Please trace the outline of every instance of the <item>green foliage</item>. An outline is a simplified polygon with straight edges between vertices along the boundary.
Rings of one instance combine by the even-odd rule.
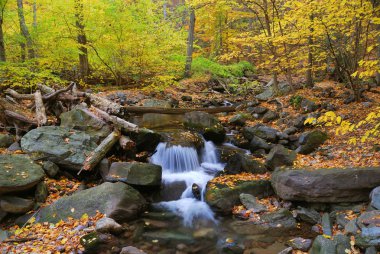
[[[303,99],[303,97],[299,95],[293,95],[289,100],[290,105],[295,108],[298,109],[301,107],[301,103]]]
[[[214,77],[227,78],[240,77],[244,76],[244,72],[249,70],[254,71],[253,66],[248,62],[244,61],[237,63],[229,65],[223,65],[206,58],[202,57],[198,57],[193,60],[192,66],[192,70],[195,76],[201,76],[206,74],[210,74]]]

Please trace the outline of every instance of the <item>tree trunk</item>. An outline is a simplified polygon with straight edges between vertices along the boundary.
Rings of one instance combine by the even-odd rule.
[[[314,30],[312,26],[311,26],[309,30],[310,30],[310,34],[308,37],[308,68],[306,72],[306,85],[309,87],[313,87],[313,75],[312,77],[313,59],[312,49],[313,41],[313,34]],[[313,23],[314,18],[313,14],[310,15],[310,19]]]
[[[31,59],[35,58],[35,53],[32,39],[28,29],[26,25],[25,20],[23,8],[23,0],[17,0],[18,14],[20,28],[22,36],[24,37],[26,41],[26,45],[28,52],[28,57]],[[21,47],[23,48],[22,44]]]
[[[79,47],[79,76],[82,80],[86,80],[89,74],[89,65],[88,56],[87,43],[87,39],[84,28],[85,28],[84,23],[83,5],[83,1],[81,0],[75,0],[75,13],[76,21],[77,37],[77,41],[80,46]]]
[[[0,61],[1,61],[5,62],[6,60],[6,55],[4,39],[3,26],[3,20],[1,16],[0,18]]]
[[[187,53],[185,69],[185,77],[190,77],[191,75],[191,69],[193,54],[194,45],[195,25],[195,12],[193,8],[191,8],[190,11],[190,16],[189,27],[187,45]]]
[[[40,126],[46,125],[47,121],[46,110],[43,102],[42,95],[40,90],[37,90],[34,95],[35,99],[36,117],[36,119],[39,127]]]
[[[377,30],[379,34],[378,35],[377,40],[378,44],[377,49],[377,59],[379,62],[379,66],[380,64],[380,24],[377,25]],[[380,85],[380,73],[378,72],[376,72],[376,83],[379,87]]]

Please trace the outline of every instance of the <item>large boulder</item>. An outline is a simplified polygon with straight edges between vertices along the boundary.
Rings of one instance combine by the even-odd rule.
[[[230,156],[224,169],[224,173],[229,174],[236,174],[240,173],[245,172],[256,174],[261,174],[267,172],[267,170],[265,166],[261,163],[260,162],[255,160],[249,155],[238,153],[233,154],[235,155]]]
[[[0,195],[10,192],[14,192],[27,190],[32,188],[40,182],[41,182],[45,175],[45,174],[41,166],[33,162],[28,156],[24,155],[0,155]]]
[[[0,198],[0,210],[4,211],[8,213],[19,214],[25,213],[33,209],[34,205],[34,200],[30,199],[27,199],[14,196],[3,196],[1,197]]]
[[[121,222],[135,219],[146,207],[147,203],[142,195],[133,188],[126,184],[121,182],[113,183],[106,182],[98,186],[77,192],[70,196],[66,196],[61,198],[47,207],[42,208],[36,217],[36,221],[43,222],[48,222],[55,223],[61,220],[65,220],[69,217],[77,219],[81,218],[85,213],[92,217],[98,211],[119,222]]]
[[[254,136],[256,136],[267,141],[268,142],[275,143],[277,139],[277,136],[278,130],[275,129],[268,126],[262,125],[263,124],[259,124],[251,127],[245,127],[243,130],[243,136],[250,141],[252,140]]]
[[[76,108],[72,110],[61,114],[60,117],[61,122],[60,126],[68,128],[77,130],[84,131],[92,136],[97,136],[103,138],[110,134],[111,130],[110,126],[106,124],[103,120],[94,115],[88,110],[79,108]]]
[[[24,151],[30,154],[35,159],[40,159],[49,160],[65,168],[73,170],[80,170],[82,167],[86,158],[97,146],[98,138],[82,131],[77,131],[62,127],[54,126],[43,126],[45,127],[40,127],[29,132],[21,139],[21,146]]]
[[[277,167],[286,166],[292,166],[296,158],[296,152],[293,151],[288,149],[281,145],[275,145],[270,151],[266,159],[265,163],[267,167],[268,168],[272,170],[276,169]]]
[[[138,151],[147,151],[152,152],[154,151],[161,140],[161,135],[158,133],[148,129],[142,128],[140,128],[138,132],[131,132],[129,135],[130,137],[136,144]]]
[[[195,112],[190,112],[185,114],[184,124],[186,128],[196,131],[202,134],[206,140],[210,140],[216,143],[221,143],[224,141],[226,133],[222,125],[217,118],[210,114],[203,112],[193,111]]]
[[[271,181],[274,189],[278,196],[285,200],[296,201],[316,202],[329,203],[367,201],[369,198],[369,194],[373,188],[380,185],[380,167],[369,167],[367,168],[326,169],[307,170],[305,169],[278,169],[273,172]]]
[[[314,151],[328,139],[328,135],[326,133],[319,130],[315,130],[310,132],[305,133],[300,136],[299,141],[300,146],[297,148],[297,152],[298,152],[302,154],[308,154],[313,152]]]
[[[108,181],[114,182],[118,181],[133,185],[140,186],[160,186],[162,177],[162,170],[161,166],[147,163],[133,162],[114,162],[111,166],[107,175],[105,178]]]
[[[199,134],[195,132],[187,131],[175,131],[177,132],[165,133],[162,134],[163,138],[163,142],[167,142],[167,147],[175,146],[190,147],[194,147],[199,150],[200,149],[204,147],[204,141],[203,137]]]
[[[267,197],[273,194],[273,191],[270,184],[270,180],[240,180],[242,181],[237,181],[233,187],[229,186],[224,183],[220,183],[216,184],[209,182],[206,188],[205,201],[210,205],[213,210],[220,213],[227,214],[231,213],[233,206],[240,204],[240,194],[243,193],[250,194],[256,197],[261,198]]]
[[[145,101],[144,99],[143,106],[146,107],[150,107],[167,108],[172,108],[172,104],[170,102],[166,100],[150,99],[146,99]]]

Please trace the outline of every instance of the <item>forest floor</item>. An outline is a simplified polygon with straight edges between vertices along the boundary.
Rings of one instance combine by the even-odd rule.
[[[86,233],[75,229],[83,225],[94,227],[96,221],[105,215],[98,214],[93,217],[84,216],[79,220],[71,220],[55,224],[43,223],[32,224],[32,220],[22,228],[15,226],[3,228],[15,232],[18,239],[25,239],[25,242],[14,242],[2,243],[0,250],[4,253],[75,253],[83,250],[79,242],[80,237]],[[380,152],[375,152],[376,146],[380,145],[379,140],[371,140],[367,142],[354,144],[348,144],[349,138],[353,136],[360,137],[370,126],[364,126],[359,130],[343,135],[335,135],[335,126],[319,127],[328,132],[329,138],[318,151],[309,155],[298,155],[295,165],[296,167],[321,168],[337,168],[371,166],[380,166]],[[161,92],[153,92],[135,89],[131,90],[110,90],[100,93],[105,96],[111,93],[122,92],[131,98],[141,98],[152,97],[160,99],[174,98],[180,102],[179,107],[201,107],[204,102],[214,100],[219,101],[248,102],[254,100],[254,95],[238,96],[212,92],[199,80],[189,80],[183,82],[183,87],[171,87]],[[343,95],[346,90],[343,85],[330,81],[324,81],[316,84],[316,87],[325,88],[332,87],[336,94],[333,98],[324,98],[319,96],[315,89],[310,88],[298,90],[294,92],[317,103],[327,102],[333,104],[337,107],[335,113],[352,122],[358,122],[380,106],[380,88],[374,88],[372,92],[364,94],[372,101],[370,103],[356,102],[348,104],[343,103]],[[81,185],[79,181],[62,176],[58,179],[45,179],[49,189],[49,195],[47,200],[42,206],[50,204],[61,197],[72,193]],[[283,111],[293,115],[297,115],[301,113],[289,105],[289,100],[293,94],[277,97],[284,106]],[[226,114],[218,114],[219,120],[227,126],[229,119],[238,112]],[[282,131],[286,127],[277,125],[275,120],[268,125]],[[246,125],[251,126],[261,122],[261,120],[250,119]],[[263,101],[262,106],[275,110],[275,105]],[[188,102],[181,101],[181,96],[192,96],[192,101]],[[0,153],[10,153],[4,148]],[[28,239],[38,239],[29,242]],[[13,153],[21,153],[20,150]],[[39,212],[37,210],[29,213]],[[327,152],[330,156],[325,156]]]

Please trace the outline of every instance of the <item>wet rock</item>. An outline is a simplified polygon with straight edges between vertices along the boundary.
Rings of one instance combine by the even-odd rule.
[[[48,186],[43,182],[41,182],[37,185],[35,193],[35,198],[36,202],[40,203],[44,203],[46,200],[49,194]]]
[[[49,161],[45,161],[43,164],[43,169],[48,177],[53,178],[55,178],[59,172],[59,167],[54,163]]]
[[[328,139],[328,137],[326,133],[318,130],[315,130],[310,132],[302,134],[299,139],[300,148],[299,146],[296,151],[302,154],[308,154],[314,151]]]
[[[43,179],[45,175],[43,170],[40,165],[33,162],[28,156],[24,155],[0,155],[0,195],[10,192],[15,192],[27,190],[32,188],[39,183]]]
[[[31,155],[35,159],[43,158],[45,160],[49,160],[63,167],[73,170],[80,170],[82,167],[86,158],[86,154],[90,154],[97,146],[98,138],[90,135],[82,131],[72,131],[71,129],[57,126],[43,126],[45,127],[40,127],[29,132],[21,138],[21,146],[23,150]]]
[[[206,140],[210,140],[216,143],[222,143],[225,138],[225,131],[222,125],[217,118],[212,115],[205,112],[199,112],[195,111],[191,112],[185,114],[184,118],[184,124],[186,128],[196,131],[202,134]]]
[[[369,167],[366,168],[327,169],[306,170],[302,169],[277,169],[272,175],[272,185],[278,196],[285,200],[327,203],[352,202],[368,201],[371,189],[380,185],[380,168],[376,167]]]
[[[69,128],[75,130],[83,131],[92,136],[96,136],[100,138],[104,138],[110,134],[112,130],[110,126],[98,117],[92,113],[88,110],[78,107],[72,110],[61,114],[60,117],[61,122],[60,126],[62,127]]]
[[[105,179],[111,182],[116,182],[118,181],[137,186],[160,186],[162,177],[162,170],[161,166],[153,164],[136,162],[114,162],[111,166],[109,171]]]
[[[330,217],[328,213],[324,213],[322,217],[321,222],[323,233],[323,234],[328,236],[332,236],[332,223]]]
[[[108,175],[110,168],[110,160],[109,162],[108,158],[103,158],[96,167],[96,168],[100,174],[102,178],[102,179],[106,181],[106,176]]]
[[[81,237],[80,240],[81,245],[85,248],[85,253],[93,254],[100,253],[104,253],[109,250],[110,246],[117,246],[118,244],[118,240],[113,235],[109,234],[104,234],[96,232],[92,232]]]
[[[245,235],[260,234],[269,234],[273,236],[280,236],[285,234],[288,235],[290,231],[296,229],[296,221],[290,211],[286,209],[280,209],[278,211],[261,215],[259,220],[251,221],[250,220],[246,221],[235,221],[230,224],[231,228],[237,233]]]
[[[256,150],[263,149],[266,151],[269,151],[272,147],[272,145],[271,145],[263,139],[259,137],[255,136],[254,135],[251,141],[249,146],[249,150],[252,152],[255,152]]]
[[[249,194],[241,193],[239,197],[240,198],[240,202],[243,204],[246,209],[251,210],[256,213],[267,211],[267,207],[257,202],[257,200],[255,196]]]
[[[375,247],[373,246],[366,248],[365,253],[366,254],[377,254],[378,253]]]
[[[167,108],[172,108],[172,104],[168,101],[164,100],[152,99],[146,99],[145,101],[144,99],[143,106],[146,107],[150,107]]]
[[[321,217],[319,213],[315,210],[310,208],[298,207],[296,211],[295,209],[296,217],[296,218],[302,221],[312,224],[316,224],[321,222]]]
[[[163,134],[163,142],[167,142],[167,147],[176,146],[174,145],[185,147],[194,147],[197,149],[202,149],[204,146],[204,140],[202,136],[200,134],[188,131],[178,131],[180,132],[176,132],[167,134]]]
[[[336,251],[336,247],[335,243],[331,240],[326,238],[321,235],[320,235],[316,237],[313,243],[312,247],[310,251],[311,254],[338,254]]]
[[[263,119],[262,119],[264,123],[266,123],[270,122],[279,118],[279,114],[273,111],[270,110],[268,111],[263,115]]]
[[[246,122],[248,119],[247,115],[243,114],[237,114],[233,116],[229,121],[229,123],[235,125],[240,126],[244,126]]]
[[[244,248],[234,241],[230,242],[228,242],[226,241],[221,247],[221,254],[243,254],[244,252]]]
[[[232,208],[240,203],[240,199],[239,197],[241,193],[251,194],[256,197],[261,198],[267,197],[273,194],[273,191],[270,184],[270,181],[266,180],[249,180],[245,181],[240,181],[232,188],[224,184],[218,184],[213,187],[209,183],[206,188],[205,201],[211,206],[213,210],[220,213],[227,214],[231,213]]]
[[[277,139],[277,132],[279,132],[275,129],[264,125],[259,124],[252,127],[245,127],[243,130],[243,136],[250,141],[251,141],[254,136],[256,136],[265,140],[272,143],[275,143]]]
[[[249,149],[250,143],[250,141],[242,136],[243,135],[235,135],[235,136],[231,138],[231,143],[236,146],[243,149]]]
[[[4,196],[0,197],[0,209],[5,212],[15,214],[20,214],[25,213],[33,209],[34,205],[34,201],[30,199],[26,199],[18,197],[12,196]]]
[[[0,148],[8,148],[14,141],[14,136],[13,136],[9,134],[0,133]]]
[[[161,135],[158,133],[144,128],[140,128],[138,133],[136,132],[130,133],[130,138],[136,143],[136,147],[138,151],[147,151],[151,152],[155,151],[156,148],[158,144],[161,140]]]
[[[178,243],[190,244],[194,243],[194,238],[190,235],[179,232],[173,231],[168,231],[163,231],[147,232],[143,234],[143,238],[149,241],[153,241],[154,240],[158,242],[160,244],[180,244]]]
[[[120,253],[121,254],[146,254],[145,252],[135,247],[131,246],[129,246],[122,248],[122,249]]]
[[[192,192],[194,196],[197,200],[201,200],[202,196],[201,190],[200,186],[194,183],[192,185]]]
[[[379,210],[380,210],[380,187],[376,187],[375,190],[374,188],[370,194],[370,198],[371,202],[370,205],[375,208]]]
[[[292,239],[288,241],[287,240],[287,245],[291,247],[295,250],[300,250],[304,252],[306,252],[310,249],[312,244],[312,240],[308,239],[304,239],[304,238],[297,237],[297,238]]]
[[[308,99],[304,98],[301,102],[301,110],[302,108],[303,112],[310,113],[316,111],[318,109],[318,105],[317,105],[312,101]]]
[[[7,216],[7,212],[3,211],[0,206],[0,222]],[[1,233],[1,228],[0,231]]]
[[[286,166],[292,166],[296,158],[296,153],[293,151],[288,149],[281,145],[275,145],[270,151],[266,159],[265,165],[270,169],[273,170],[277,168],[277,167]]]
[[[48,222],[55,223],[62,219],[63,221],[69,217],[77,219],[81,218],[82,215],[86,213],[90,216],[94,216],[97,211],[108,215],[108,217],[120,222],[134,219],[146,208],[146,202],[142,195],[134,189],[128,185],[120,182],[116,183],[106,183],[78,192],[77,192],[70,196],[66,196],[61,198],[47,207],[42,208],[36,218],[36,221],[43,222],[47,221]]]
[[[106,218],[108,217],[104,218],[103,218],[96,222],[95,230],[98,232],[103,233],[119,234],[123,232],[124,230],[122,226],[113,219],[111,218]]]
[[[251,156],[243,154],[237,153],[230,157],[225,167],[223,172],[227,174],[236,174],[244,172],[252,173],[257,174],[261,174],[267,172],[267,170],[264,165],[263,165],[259,162],[255,160],[251,157]]]

